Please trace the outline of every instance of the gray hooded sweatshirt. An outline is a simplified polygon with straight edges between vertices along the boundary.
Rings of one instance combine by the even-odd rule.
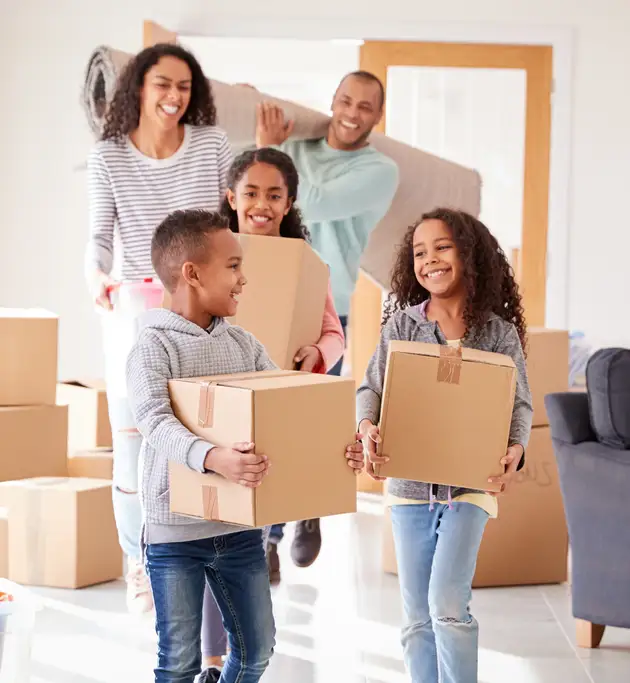
[[[364,380],[357,392],[357,420],[369,419],[374,425],[379,422],[389,342],[393,340],[446,344],[446,340],[437,323],[428,320],[425,313],[427,302],[395,313],[382,328],[379,345],[368,366]],[[525,450],[528,443],[532,425],[532,404],[523,352],[516,328],[496,315],[491,315],[484,327],[476,337],[474,344],[475,349],[509,355],[513,360],[517,369],[516,393],[508,445],[521,444]],[[416,500],[446,500],[472,491],[461,487],[449,492],[450,487],[399,479],[389,479],[388,489],[391,494],[397,497]],[[463,346],[474,346],[464,339]]]
[[[142,329],[127,361],[127,377],[130,405],[143,440],[140,454],[142,477],[141,499],[145,516],[143,542],[147,544],[189,541],[212,537],[243,530],[241,526],[195,519],[170,513],[168,464],[171,460],[204,473],[204,460],[212,445],[193,434],[174,416],[169,398],[168,381],[174,379],[268,370],[276,368],[260,342],[248,332],[217,317],[207,330],[164,308],[148,311],[142,319]]]

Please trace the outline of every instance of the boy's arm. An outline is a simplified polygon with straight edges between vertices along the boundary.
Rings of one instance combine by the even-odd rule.
[[[127,361],[127,382],[130,405],[139,431],[151,446],[170,460],[183,464],[199,472],[205,472],[204,461],[208,453],[214,446],[190,432],[173,414],[168,388],[168,382],[172,377],[169,359],[165,348],[160,342],[149,335],[143,335],[141,341],[134,346]]]
[[[252,337],[254,342],[255,364],[256,371],[276,370],[278,367],[269,357],[264,345],[254,337]]]
[[[509,445],[521,445],[525,451],[529,441],[532,426],[533,410],[531,394],[528,381],[526,364],[518,333],[511,324],[508,331],[497,347],[496,352],[510,356],[515,363],[517,371],[516,392],[510,430]],[[523,459],[519,465],[519,469],[524,465]]]
[[[379,422],[382,397],[389,344],[391,340],[400,338],[394,316],[391,317],[382,329],[379,343],[368,365],[364,379],[357,392],[357,426],[364,420],[368,420],[376,426]]]

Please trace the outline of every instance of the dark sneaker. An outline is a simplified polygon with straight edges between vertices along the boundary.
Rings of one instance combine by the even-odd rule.
[[[281,581],[280,568],[280,562],[276,544],[269,542],[267,544],[266,552],[267,564],[269,573],[270,585],[277,585]]]
[[[303,521],[297,522],[294,537],[291,548],[291,556],[296,566],[304,568],[313,564],[319,555],[321,544],[320,519],[313,519]]]
[[[199,676],[196,683],[217,683],[220,679],[221,675],[221,671],[215,667],[211,667],[204,670]]]

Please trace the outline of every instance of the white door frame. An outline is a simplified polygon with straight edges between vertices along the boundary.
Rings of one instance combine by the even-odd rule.
[[[389,40],[431,42],[456,42],[543,45],[553,46],[553,71],[552,122],[550,156],[549,218],[547,258],[546,326],[567,329],[569,304],[569,251],[571,179],[573,32],[571,28],[482,24],[399,22],[363,17],[348,19],[270,20],[236,17],[212,19],[212,32],[206,37],[299,39],[306,40]],[[200,35],[194,26],[187,26],[181,21],[177,33],[183,37]]]

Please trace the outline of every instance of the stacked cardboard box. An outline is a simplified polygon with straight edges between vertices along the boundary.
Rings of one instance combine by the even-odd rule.
[[[558,476],[543,397],[548,393],[568,390],[568,335],[566,331],[529,329],[528,373],[534,408],[534,426],[526,457],[526,467],[517,475],[509,493],[499,499],[499,519],[489,521],[481,546],[473,586],[481,587],[557,583],[564,582],[567,578],[568,537]],[[397,573],[390,518],[386,513],[384,530],[383,569],[389,573]]]

